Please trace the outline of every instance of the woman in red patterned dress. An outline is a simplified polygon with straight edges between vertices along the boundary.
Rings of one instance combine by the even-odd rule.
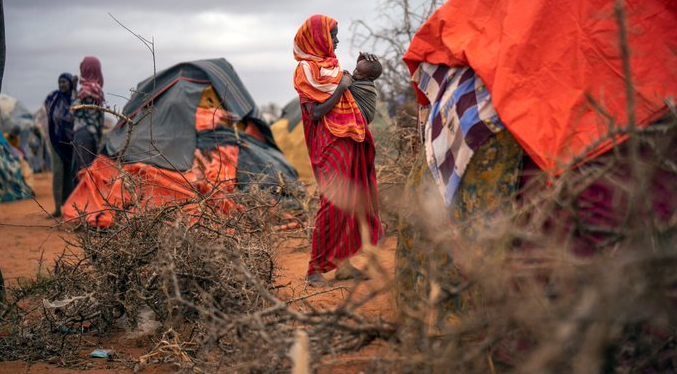
[[[374,164],[375,153],[374,140],[354,99],[348,88],[352,82],[352,78],[348,72],[342,70],[334,52],[338,42],[337,20],[321,15],[314,15],[307,19],[299,29],[294,40],[294,57],[299,62],[294,75],[294,86],[299,94],[306,142],[320,197],[320,206],[316,217],[312,243],[312,251],[306,278],[311,286],[325,281],[322,274],[338,268],[335,277],[339,279],[353,278],[362,274],[349,263],[349,258],[359,251],[363,239],[375,244],[383,233],[378,211],[378,192]],[[374,55],[364,54],[369,61],[378,59]]]

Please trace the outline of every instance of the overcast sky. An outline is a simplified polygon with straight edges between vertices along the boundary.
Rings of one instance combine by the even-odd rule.
[[[349,24],[358,19],[378,23],[381,0],[213,0],[191,1],[167,0],[4,0],[7,53],[2,92],[18,99],[32,112],[39,107],[48,93],[57,88],[57,78],[64,71],[79,75],[79,63],[85,55],[92,55],[101,59],[104,77],[104,89],[109,105],[122,108],[138,82],[153,74],[153,61],[151,53],[136,37],[117,23],[109,13],[131,30],[155,43],[155,58],[158,72],[180,62],[223,57],[231,63],[258,105],[274,102],[282,106],[294,97],[292,74],[296,65],[292,53],[293,35],[306,18],[317,13],[329,15],[339,21],[339,46],[337,54],[344,68],[352,70],[358,51],[350,46]]]

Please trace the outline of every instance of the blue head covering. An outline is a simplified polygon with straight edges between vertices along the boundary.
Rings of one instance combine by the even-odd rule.
[[[67,79],[70,83],[71,87],[71,91],[72,90],[76,89],[73,86],[73,76],[71,73],[65,72],[61,74],[58,79],[60,80],[63,78]]]

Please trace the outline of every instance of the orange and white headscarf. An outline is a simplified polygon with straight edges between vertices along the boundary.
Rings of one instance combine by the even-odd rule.
[[[343,72],[334,52],[334,47],[330,32],[339,22],[329,17],[321,15],[313,15],[305,21],[298,31],[294,39],[294,58],[299,62],[294,73],[294,86],[301,98],[302,103],[310,101],[319,102],[324,102],[334,93],[343,76]],[[362,142],[365,138],[366,128],[366,123],[350,91],[346,90],[334,108],[320,120],[335,137],[349,137],[358,142]]]

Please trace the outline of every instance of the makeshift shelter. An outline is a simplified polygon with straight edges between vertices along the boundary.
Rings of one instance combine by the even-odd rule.
[[[298,173],[300,180],[305,184],[314,184],[314,178],[306,145],[302,121],[299,99],[297,98],[291,101],[283,108],[281,117],[271,125],[272,134],[280,149]]]
[[[398,304],[403,305],[428,305],[419,295],[425,295],[432,281],[444,290],[463,285],[465,274],[481,274],[469,260],[494,253],[507,270],[525,278],[548,279],[546,289],[559,289],[557,299],[568,299],[568,289],[538,267],[561,247],[582,258],[611,258],[625,251],[657,251],[673,244],[664,227],[677,210],[675,169],[661,166],[677,161],[674,130],[657,130],[636,138],[661,150],[659,156],[641,148],[634,157],[624,142],[627,127],[667,126],[658,119],[668,113],[671,99],[677,95],[677,28],[677,3],[660,1],[569,0],[555,3],[544,0],[456,0],[446,2],[421,26],[404,56],[412,77],[423,115],[421,137],[426,147],[409,174],[404,199],[413,206],[448,206],[447,219],[429,226],[440,232],[448,222],[456,233],[454,240],[440,241],[421,224],[434,214],[412,210],[400,216],[397,254]],[[482,296],[467,291],[441,301],[434,312],[437,327],[445,328],[459,321],[455,316],[471,309]],[[527,349],[529,338],[504,330],[507,342],[492,341],[503,360],[518,357],[513,350]],[[618,5],[623,5],[628,33],[623,41],[614,9]],[[628,205],[630,194],[640,194],[647,211]],[[640,240],[631,228],[640,220],[648,232]],[[630,163],[653,169],[645,174],[632,174]],[[655,326],[636,326],[633,321],[632,331],[659,332]],[[568,266],[572,261],[564,254],[553,263]],[[564,170],[569,170],[562,183],[549,183]],[[431,193],[435,184],[444,187],[438,197]],[[524,297],[524,287],[506,287]],[[505,234],[499,241],[492,230],[498,228]],[[656,295],[671,292],[656,286]],[[629,47],[631,57],[623,56],[623,47]],[[458,187],[464,196],[450,194]],[[491,309],[502,306],[493,299]]]
[[[62,209],[65,219],[76,217],[79,211],[92,214],[87,216],[88,224],[95,226],[108,226],[114,221],[114,211],[107,208],[129,206],[133,195],[142,201],[134,202],[134,206],[159,206],[188,200],[200,194],[210,194],[214,201],[237,188],[247,189],[254,184],[263,188],[275,185],[282,179],[293,183],[299,181],[296,172],[277,148],[268,125],[261,119],[257,107],[231,65],[224,58],[181,63],[165,70],[139,83],[135,93],[122,111],[126,118],[104,137],[103,152],[90,167],[79,172],[80,182]],[[227,212],[233,203],[224,198],[217,203],[222,211]],[[131,176],[137,181],[131,188],[125,175]]]
[[[304,184],[314,184],[315,182],[306,146],[299,100],[298,97],[293,99],[283,108],[281,117],[271,125],[272,134],[276,143],[282,152],[297,171],[300,179]],[[389,129],[392,124],[385,111],[382,103],[377,102],[376,112],[373,121],[369,124],[369,128],[375,140],[377,148],[377,160],[382,151],[379,147],[380,143],[386,140]]]
[[[675,69],[677,41],[677,2],[629,0],[624,3],[628,28],[627,42],[630,52],[629,63],[632,73],[629,82],[625,77],[618,22],[614,15],[614,0],[566,0],[555,5],[547,0],[521,0],[493,1],[454,0],[444,4],[428,19],[416,34],[403,59],[413,73],[422,62],[451,66],[470,66],[486,85],[497,113],[510,132],[533,160],[548,173],[556,175],[568,167],[593,158],[609,150],[615,142],[607,137],[609,132],[620,130],[628,125],[627,84],[633,84],[634,125],[644,127],[667,112],[665,98],[677,96],[677,73]],[[417,89],[419,102],[427,105],[428,99]]]
[[[29,198],[34,195],[33,191],[24,178],[22,172],[22,167],[20,155],[17,150],[12,147],[0,132],[0,202],[7,202]]]
[[[13,97],[4,94],[0,94],[0,128],[12,145],[21,152],[22,156],[30,166],[33,172],[40,172],[50,170],[50,157],[47,145],[47,138],[45,129],[36,122],[33,115],[20,101]]]

